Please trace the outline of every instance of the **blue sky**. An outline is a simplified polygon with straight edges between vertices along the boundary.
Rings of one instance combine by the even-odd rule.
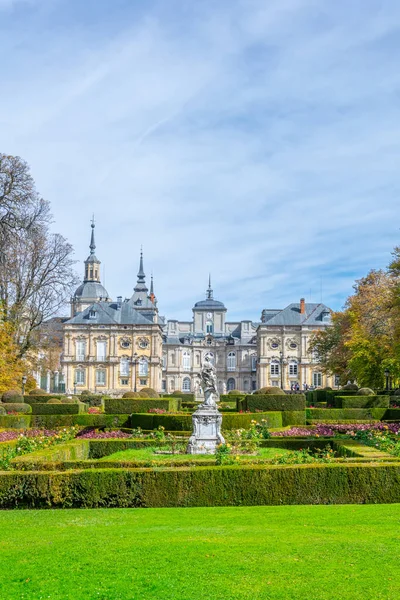
[[[30,163],[39,193],[51,201],[56,230],[66,236],[75,247],[78,273],[83,273],[82,262],[88,254],[91,214],[95,212],[97,253],[105,269],[105,284],[111,296],[130,296],[136,280],[140,244],[144,247],[146,273],[153,270],[160,311],[169,318],[190,318],[192,304],[203,297],[211,270],[215,296],[226,303],[229,318],[259,318],[262,308],[280,308],[303,297],[339,309],[352,290],[353,282],[372,268],[387,266],[393,246],[399,244],[400,80],[400,3],[394,1],[350,0],[97,0],[0,0],[1,93],[0,98],[0,151],[21,156]]]

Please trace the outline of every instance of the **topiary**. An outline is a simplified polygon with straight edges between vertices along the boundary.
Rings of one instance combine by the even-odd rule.
[[[396,389],[393,393],[393,395],[397,395],[396,396],[400,395],[400,388]]]
[[[47,396],[49,395],[45,390],[41,389],[34,389],[29,392],[29,395],[36,396]]]
[[[263,395],[285,395],[285,392],[281,388],[273,386],[267,386],[255,391],[254,394]]]
[[[170,395],[175,396],[181,397],[183,394],[184,393],[178,390],[176,390]]]
[[[358,390],[358,386],[356,384],[352,383],[349,383],[342,387],[343,390],[353,390],[357,391]]]
[[[321,388],[325,391],[332,391],[332,388],[328,386],[324,388]]]
[[[375,393],[372,389],[368,388],[361,388],[357,391],[357,395],[369,396],[374,395],[375,395]]]
[[[154,389],[149,387],[144,387],[146,388],[142,388],[141,392],[146,392],[148,396],[148,397],[155,398],[159,398],[159,394]]]
[[[142,390],[141,389],[138,393],[139,397],[146,398],[150,397],[149,396],[147,392]]]
[[[24,402],[22,394],[17,390],[8,390],[3,393],[2,398],[2,402],[7,403],[22,403]]]
[[[231,390],[227,392],[229,393],[227,394],[232,395],[242,395],[243,393],[238,390]]]
[[[0,415],[5,415],[6,413],[6,411],[4,407],[0,406]]]
[[[80,393],[81,396],[93,395],[92,394],[90,391],[91,390],[82,390]]]
[[[47,404],[61,404],[62,402],[61,400],[53,398],[52,398],[48,400]]]
[[[123,399],[136,398],[140,397],[138,392],[134,392],[130,391],[131,392],[125,392],[122,397]]]
[[[74,398],[63,398],[61,401],[62,404],[75,404],[79,402],[80,401]]]

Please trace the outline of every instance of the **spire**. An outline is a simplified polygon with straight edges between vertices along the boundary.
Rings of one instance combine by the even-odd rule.
[[[151,278],[150,291],[149,297],[152,303],[154,304],[156,299],[154,292],[153,274],[151,274]]]
[[[90,254],[93,255],[95,254],[95,247],[96,249],[94,234],[95,222],[94,218],[94,214],[93,213],[91,224],[92,231],[91,232],[90,250]]]
[[[206,298],[212,300],[213,298],[213,291],[211,287],[211,274],[209,274],[209,281],[208,288],[206,294]]]
[[[137,284],[134,289],[136,290],[134,291],[147,291],[147,289],[145,281],[145,276],[143,264],[143,250],[141,246],[140,257],[139,270],[137,276]]]

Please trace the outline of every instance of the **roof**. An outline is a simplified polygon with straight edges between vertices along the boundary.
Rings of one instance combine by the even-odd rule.
[[[124,302],[120,305],[114,302],[96,302],[66,322],[69,324],[91,324],[113,325],[117,324],[124,325],[147,325],[154,324],[151,318],[147,318],[142,314],[131,306],[128,302]]]
[[[327,306],[322,303],[305,303],[305,312],[301,315],[300,308],[300,303],[293,303],[262,323],[271,326],[282,326],[319,325],[323,324],[328,325],[330,321],[326,319],[326,315],[330,315],[331,311]]]
[[[226,310],[226,309],[223,303],[219,301],[210,298],[206,298],[208,299],[197,302],[194,306],[195,309],[208,310],[206,309],[221,310]]]
[[[106,300],[110,298],[107,291],[101,283],[93,281],[88,281],[81,284],[77,289],[74,294],[74,298],[85,298],[91,300],[104,299]]]

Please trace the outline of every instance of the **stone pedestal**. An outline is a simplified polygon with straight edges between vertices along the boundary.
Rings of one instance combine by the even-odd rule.
[[[221,432],[222,416],[215,406],[208,406],[203,404],[192,414],[193,432],[188,442],[187,451],[188,454],[215,454],[216,446],[225,442]]]

